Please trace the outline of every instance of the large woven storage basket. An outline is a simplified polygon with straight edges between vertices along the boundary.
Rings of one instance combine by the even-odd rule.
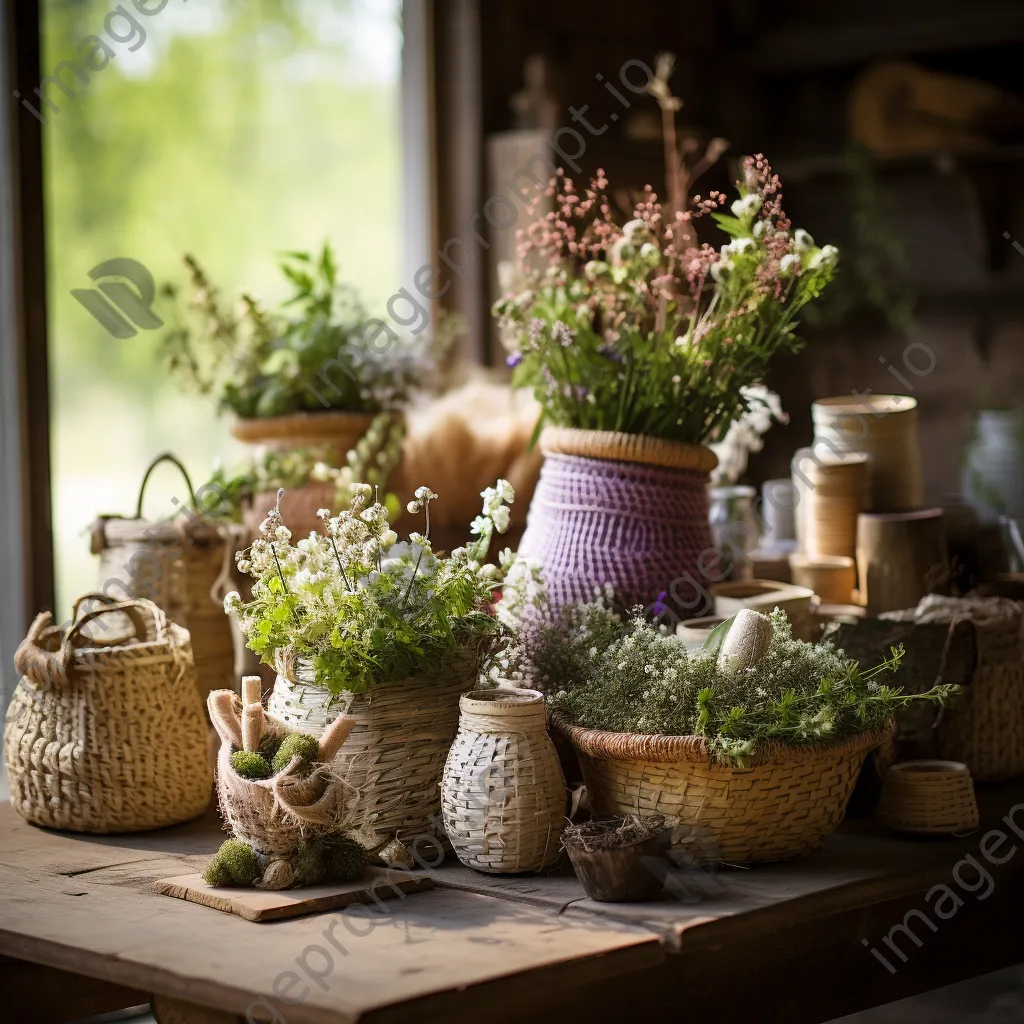
[[[357,723],[332,765],[332,772],[355,792],[347,806],[345,826],[349,831],[394,836],[409,844],[419,836],[442,836],[440,784],[446,759],[459,727],[459,698],[477,682],[476,657],[455,658],[446,675],[438,679],[419,677],[381,684],[366,694],[344,693],[336,698],[316,684],[312,664],[305,659],[282,656],[277,659],[278,676],[268,703],[268,714],[288,726],[318,735],[340,715],[350,716]]]
[[[1024,776],[1024,649],[1022,645],[1022,613],[1020,604],[1001,598],[953,598],[931,595],[923,598],[914,609],[884,614],[883,620],[918,625],[940,624],[948,628],[952,639],[954,627],[969,624],[973,631],[976,660],[972,674],[963,694],[952,707],[943,711],[938,726],[938,753],[941,758],[966,764],[975,781],[998,781]]]
[[[658,736],[607,732],[575,726],[556,712],[552,723],[569,739],[579,756],[592,806],[598,815],[663,814],[668,824],[693,826],[703,851],[714,850],[718,860],[739,863],[785,860],[815,851],[841,821],[866,753],[883,742],[891,730],[868,733],[824,747],[791,747],[776,743],[762,743],[749,768],[740,769],[713,763],[706,740],[693,736]]]
[[[50,612],[38,616],[15,655],[15,667],[22,676],[7,713],[4,738],[12,806],[26,819],[40,825],[91,833],[125,832],[157,828],[192,819],[206,810],[212,790],[205,716],[196,685],[188,631],[168,622],[161,610],[146,600],[100,607],[80,616],[66,633],[54,625]],[[83,627],[118,613],[125,615],[133,633],[105,643],[89,639]]]
[[[234,551],[242,545],[242,530],[236,526],[215,524],[192,510],[197,508],[196,497],[184,466],[167,452],[153,461],[147,469],[140,487],[135,518],[104,516],[95,522],[92,533],[92,552],[99,555],[99,587],[106,595],[153,600],[172,621],[190,630],[199,692],[204,698],[210,691],[235,685],[235,650],[229,618],[224,614],[222,601],[226,592],[234,589]],[[152,522],[141,517],[145,488],[154,469],[162,462],[170,462],[181,470],[191,505],[179,501],[181,513],[168,522]]]

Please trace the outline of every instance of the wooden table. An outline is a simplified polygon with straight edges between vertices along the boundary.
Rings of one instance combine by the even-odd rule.
[[[633,1020],[820,1022],[1024,960],[1018,911],[1024,892],[1024,785],[982,790],[983,829],[963,839],[910,841],[885,834],[870,821],[847,822],[818,855],[796,862],[689,877],[675,897],[637,906],[588,902],[573,876],[491,878],[448,863],[435,870],[436,889],[389,902],[378,923],[344,923],[336,912],[261,925],[151,892],[153,880],[197,870],[223,838],[215,816],[162,832],[107,838],[47,832],[27,825],[0,804],[0,950],[6,1020],[42,1024],[148,1001],[153,993],[194,1004],[194,1024],[274,1021],[279,1024],[403,1021],[490,1024],[576,1017],[591,1022]],[[1008,839],[997,849],[982,838],[1016,805],[1019,834],[1002,824]],[[946,885],[959,897],[934,909],[935,885]],[[883,941],[888,934],[901,952],[898,957]],[[967,855],[992,879],[978,876]]]

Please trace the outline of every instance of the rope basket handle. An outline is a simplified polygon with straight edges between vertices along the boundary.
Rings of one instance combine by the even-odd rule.
[[[60,629],[54,625],[52,613],[44,612],[37,615],[15,654],[14,665],[18,674],[52,686],[65,686],[68,682],[68,667],[74,653],[73,639],[89,621],[114,611],[123,613],[133,622],[134,638],[144,640],[147,630],[138,609],[147,608],[153,613],[158,634],[162,633],[165,620],[162,613],[148,602],[138,601],[126,601],[91,610],[77,619],[60,641],[56,652],[46,648],[60,636]]]
[[[196,509],[196,496],[189,475],[183,464],[170,452],[164,452],[152,460],[145,472],[139,490],[135,518],[141,520],[145,490],[151,475],[156,467],[163,462],[169,462],[176,466],[181,473],[186,484],[192,508]]]
[[[99,601],[111,605],[118,603],[118,599],[108,594],[101,592],[96,591],[85,593],[79,596],[75,601],[72,608],[72,622],[76,621],[79,616],[79,610],[82,604],[88,601]]]

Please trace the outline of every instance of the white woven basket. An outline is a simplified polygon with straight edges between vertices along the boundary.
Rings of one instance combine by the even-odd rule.
[[[462,864],[485,873],[513,873],[542,870],[559,859],[561,834],[565,824],[566,796],[565,782],[556,750],[548,734],[544,697],[536,690],[474,691],[461,697],[460,729],[446,761],[442,784],[442,805],[445,830]]]

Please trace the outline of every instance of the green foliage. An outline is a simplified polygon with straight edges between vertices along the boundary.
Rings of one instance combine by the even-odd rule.
[[[232,752],[230,760],[231,766],[239,776],[251,780],[263,780],[269,778],[272,773],[270,765],[260,753],[253,751],[237,750]]]
[[[657,735],[696,735],[708,738],[716,755],[729,763],[744,764],[759,741],[773,740],[800,745],[823,744],[879,728],[892,718],[895,709],[914,700],[937,700],[946,704],[960,688],[942,684],[923,694],[907,694],[878,680],[898,667],[903,651],[894,647],[888,660],[866,672],[829,643],[811,644],[793,639],[787,615],[777,608],[771,614],[774,636],[766,653],[755,665],[731,677],[718,671],[714,654],[688,652],[682,640],[644,620],[639,608],[624,622],[605,599],[594,603],[563,608],[560,620],[547,622],[512,653],[511,661],[548,695],[553,706],[574,722],[590,728]]]
[[[762,156],[744,159],[744,179],[736,184],[740,197],[731,206],[734,216],[715,215],[732,240],[718,251],[706,244],[698,247],[692,221],[726,199],[718,193],[673,217],[648,189],[636,204],[633,219],[620,226],[612,219],[602,171],[582,193],[563,175],[553,181],[556,209],[532,226],[522,247],[521,289],[498,302],[493,309],[507,335],[515,337],[516,350],[509,359],[516,383],[532,388],[549,423],[580,428],[641,434],[698,444],[720,439],[729,425],[751,407],[747,389],[761,382],[773,357],[799,349],[797,313],[821,293],[834,275],[838,254],[834,246],[817,247],[805,231],[792,232],[781,206],[778,180]]]
[[[164,336],[163,351],[166,367],[202,394],[217,393],[220,405],[243,417],[272,417],[300,411],[319,411],[329,408],[366,414],[400,406],[433,372],[435,354],[429,341],[402,339],[383,321],[371,320],[352,290],[338,282],[336,261],[329,243],[317,254],[294,252],[285,255],[279,268],[294,290],[275,312],[265,310],[251,295],[243,294],[239,313],[229,312],[203,268],[191,254],[184,257],[194,297],[184,310],[179,306],[177,289],[169,284],[164,290],[178,321]],[[446,346],[452,338],[443,336],[438,342]]]
[[[318,742],[315,736],[299,733],[292,733],[284,739],[274,756],[272,764],[274,775],[286,769],[296,755],[300,758],[299,773],[307,771],[314,763],[318,755]]]
[[[334,836],[327,841],[324,861],[326,877],[331,881],[342,883],[356,881],[365,874],[365,856],[363,848],[355,841],[345,836]]]
[[[224,607],[236,610],[249,648],[271,665],[276,652],[287,650],[313,662],[317,684],[336,694],[344,690],[360,693],[374,685],[415,675],[439,676],[457,653],[476,647],[501,631],[503,623],[490,612],[494,591],[513,562],[511,552],[503,552],[499,566],[481,564],[495,532],[504,533],[510,523],[508,508],[515,495],[506,480],[501,482],[483,492],[483,512],[469,527],[476,539],[442,559],[433,553],[429,539],[429,505],[437,496],[425,487],[419,488],[407,511],[425,515],[425,532],[400,542],[390,526],[388,509],[379,502],[370,503],[371,489],[365,484],[356,485],[351,507],[336,517],[321,509],[324,531],[290,544],[291,535],[275,508],[261,526],[261,536],[238,559],[239,569],[254,576],[251,601],[243,604],[238,594],[228,594]]]
[[[206,883],[213,886],[249,886],[254,884],[263,874],[256,854],[250,845],[243,840],[231,838],[225,841],[206,867],[203,877]]]

